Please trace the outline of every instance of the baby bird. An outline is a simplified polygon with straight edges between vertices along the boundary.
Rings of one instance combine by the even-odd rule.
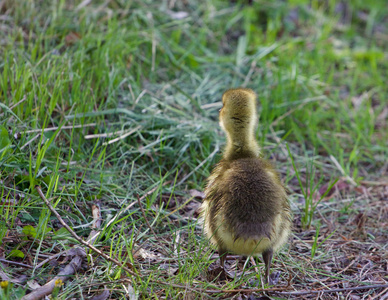
[[[269,283],[269,274],[273,253],[286,242],[291,230],[291,211],[285,190],[280,181],[277,173],[268,161],[261,158],[260,148],[255,138],[255,131],[257,126],[256,95],[252,90],[243,88],[227,90],[222,97],[223,106],[220,112],[220,125],[227,134],[227,144],[221,161],[217,164],[209,177],[205,191],[205,198],[201,208],[205,233],[212,243],[218,247],[222,268],[228,252],[240,255],[262,255],[266,267],[265,276]]]

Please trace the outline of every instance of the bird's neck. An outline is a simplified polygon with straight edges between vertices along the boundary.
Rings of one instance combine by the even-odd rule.
[[[225,160],[232,160],[241,158],[256,157],[260,157],[260,148],[255,138],[254,131],[253,129],[247,132],[233,133],[227,133],[227,143],[224,155]]]

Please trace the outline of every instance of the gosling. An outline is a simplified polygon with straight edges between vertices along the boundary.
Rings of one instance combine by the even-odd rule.
[[[245,256],[257,256],[261,253],[266,267],[265,274],[266,281],[270,282],[269,275],[273,253],[283,245],[287,240],[291,230],[292,216],[286,193],[277,173],[269,162],[261,158],[260,148],[255,138],[255,133],[257,126],[256,95],[252,90],[243,88],[227,90],[222,97],[223,106],[219,113],[220,125],[227,135],[227,144],[221,161],[217,164],[209,177],[205,191],[205,198],[201,207],[201,217],[204,223],[204,230],[206,235],[217,248],[220,256],[221,266],[224,270],[224,263],[228,252]]]

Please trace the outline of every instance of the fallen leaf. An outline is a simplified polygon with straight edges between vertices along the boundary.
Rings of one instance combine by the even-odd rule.
[[[172,267],[171,264],[165,263],[164,263],[160,265],[159,268],[160,269],[166,270],[168,275],[170,276],[177,275],[178,273],[179,268],[177,267]]]
[[[109,290],[105,289],[103,289],[105,290],[101,293],[92,297],[92,298],[89,299],[91,300],[105,300],[109,298],[110,297],[110,293]]]
[[[355,222],[359,231],[364,231],[365,229],[365,225],[367,220],[367,216],[363,213],[361,211],[354,219],[354,224]]]
[[[36,280],[29,280],[31,281],[27,281],[27,286],[32,290],[42,287],[41,286]]]
[[[139,248],[141,249],[136,250],[134,255],[133,257],[137,259],[149,260],[158,259],[159,257],[151,252],[143,248]]]
[[[175,198],[173,194],[172,196],[169,194],[162,194],[161,201],[167,206],[164,206],[168,209],[172,209],[176,208],[176,196]]]
[[[180,11],[176,12],[168,10],[167,13],[172,19],[179,20],[183,19],[189,16],[189,14],[188,13],[184,11]]]
[[[128,282],[127,289],[127,293],[128,293],[127,295],[129,300],[136,300],[140,297],[139,296],[135,291],[131,284],[129,283]]]
[[[191,189],[190,188],[189,193],[192,197],[197,198],[203,200],[205,197],[205,193],[197,190],[195,189]]]
[[[74,32],[70,32],[67,36],[66,34],[65,41],[66,45],[69,46],[74,45],[79,39],[80,41],[81,35],[78,33]]]

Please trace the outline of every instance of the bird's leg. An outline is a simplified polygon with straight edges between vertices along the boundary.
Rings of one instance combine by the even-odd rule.
[[[219,279],[222,280],[227,280],[231,278],[231,277],[228,273],[225,268],[225,262],[227,255],[227,251],[222,249],[219,249],[218,251],[220,259],[220,268]]]
[[[227,251],[223,250],[224,249],[219,249],[218,251],[220,259],[220,263],[222,268],[225,269],[224,266],[227,255]]]
[[[266,282],[269,283],[270,279],[269,275],[273,254],[273,250],[271,249],[269,249],[265,251],[262,253],[262,255],[266,268],[265,273]]]

